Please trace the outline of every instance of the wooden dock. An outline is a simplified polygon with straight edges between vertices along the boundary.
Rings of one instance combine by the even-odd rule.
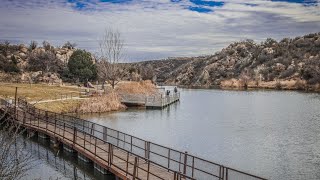
[[[98,166],[122,179],[157,180],[191,180],[195,179],[204,180],[228,180],[235,179],[244,180],[248,179],[257,180],[265,179],[215,163],[189,154],[187,152],[183,152],[141,139],[119,131],[97,124],[71,116],[40,110],[23,100],[19,99],[17,106],[7,103],[1,103],[0,108],[2,112],[7,114],[8,119],[22,127],[42,134],[49,137],[54,142],[70,148],[77,153],[79,158],[88,162],[93,162],[95,166]]]
[[[148,109],[162,109],[169,106],[170,105],[180,101],[180,94],[179,92],[168,95],[165,95],[161,94],[149,96],[141,95],[120,95],[121,97],[121,102],[126,105],[129,106],[135,106],[144,107]]]

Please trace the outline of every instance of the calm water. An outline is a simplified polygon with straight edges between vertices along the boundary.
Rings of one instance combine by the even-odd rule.
[[[181,102],[163,110],[130,110],[121,112],[98,115],[87,115],[83,117],[97,123],[164,145],[196,155],[210,160],[219,163],[271,179],[320,179],[320,94],[283,91],[246,91],[199,90],[181,89]]]

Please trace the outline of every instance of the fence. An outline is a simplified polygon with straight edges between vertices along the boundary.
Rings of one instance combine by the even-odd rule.
[[[50,127],[54,127],[54,131],[63,131],[63,136],[66,134],[73,135],[75,141],[80,140],[81,142],[81,146],[85,148],[89,145],[95,147],[94,154],[98,150],[112,155],[108,156],[108,160],[100,159],[102,161],[106,161],[106,163],[110,163],[111,159],[117,159],[126,163],[126,167],[117,167],[127,174],[131,175],[132,177],[137,176],[136,171],[148,173],[148,177],[151,176],[156,177],[159,179],[168,179],[159,176],[155,173],[149,171],[150,165],[154,165],[174,175],[174,179],[182,178],[187,179],[237,180],[245,180],[249,179],[256,180],[263,180],[263,178],[256,176],[203,159],[184,152],[179,151],[151,142],[139,138],[104,126],[71,116],[45,111],[38,109],[19,98],[18,102],[18,106],[22,111],[18,115],[25,123],[29,118],[30,124],[34,123],[39,125],[41,122],[45,122],[46,128]],[[135,166],[136,161],[147,161],[147,167],[143,167]],[[122,157],[121,155],[112,153],[114,147],[121,151],[126,156]],[[129,162],[129,154],[135,155],[135,163]],[[108,144],[108,148],[104,149],[97,145],[98,143]],[[131,166],[135,171],[128,172]],[[37,121],[32,122],[32,118]],[[97,139],[92,142],[92,138]],[[29,114],[29,117],[25,114]]]

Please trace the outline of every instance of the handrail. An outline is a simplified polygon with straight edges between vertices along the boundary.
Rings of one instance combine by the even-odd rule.
[[[43,121],[49,124],[54,122],[60,124],[61,123],[68,128],[75,128],[80,133],[85,134],[98,140],[112,145],[121,150],[134,155],[139,158],[143,159],[163,168],[167,169],[167,171],[181,173],[179,174],[188,177],[186,178],[204,179],[217,178],[223,180],[229,177],[228,171],[232,171],[241,174],[241,176],[245,176],[256,179],[265,179],[260,177],[231,168],[191,155],[186,152],[179,151],[152,142],[146,141],[142,139],[98,124],[71,116],[58,114],[53,112],[45,111],[36,108],[32,105],[21,99],[18,99],[18,107],[31,114],[39,116],[37,119],[46,119],[49,121]]]

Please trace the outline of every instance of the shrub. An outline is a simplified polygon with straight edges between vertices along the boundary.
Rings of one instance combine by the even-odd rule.
[[[95,80],[97,77],[97,70],[95,64],[93,64],[93,60],[91,55],[90,53],[85,51],[86,50],[76,50],[71,56],[68,62],[68,67],[70,74],[68,74],[69,77],[73,77],[74,81],[75,79],[79,79],[81,82],[85,82],[87,80]]]
[[[63,46],[63,48],[73,49],[77,46],[76,45],[75,43],[72,43],[68,41],[69,42],[66,42]]]
[[[281,72],[279,77],[282,78],[286,78],[294,74],[295,73],[295,69],[293,68],[289,68],[285,70],[286,71]]]

